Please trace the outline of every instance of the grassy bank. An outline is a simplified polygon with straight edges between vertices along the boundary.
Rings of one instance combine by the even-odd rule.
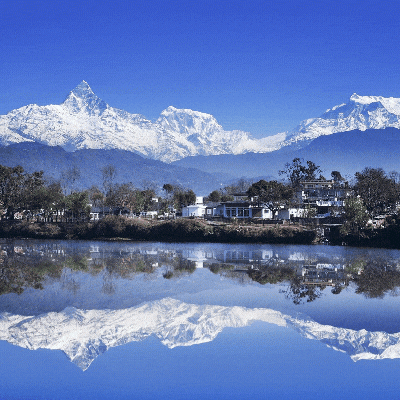
[[[242,243],[311,244],[315,239],[316,235],[314,231],[298,227],[275,225],[270,226],[250,225],[222,224],[212,225],[203,220],[187,219],[181,219],[170,221],[155,221],[139,219],[130,220],[117,216],[109,216],[100,221],[84,223],[37,223],[1,221],[0,226],[0,237],[7,238],[31,238],[54,239],[83,239],[87,240],[100,239],[126,239],[138,241],[193,242]]]

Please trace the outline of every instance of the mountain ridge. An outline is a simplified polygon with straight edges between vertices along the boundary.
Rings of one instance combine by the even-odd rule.
[[[80,177],[74,189],[86,189],[94,185],[101,188],[103,184],[102,173],[102,168],[111,165],[115,167],[116,175],[114,183],[132,183],[136,187],[145,187],[150,184],[160,190],[165,183],[176,185],[193,190],[199,195],[205,195],[209,193],[211,188],[217,188],[229,184],[234,177],[228,174],[221,173],[217,174],[208,173],[191,168],[187,168],[172,164],[167,164],[162,161],[144,158],[138,154],[124,150],[114,149],[105,150],[101,149],[84,149],[69,153],[59,146],[49,146],[34,142],[22,142],[0,148],[0,165],[12,167],[20,165],[29,173],[42,170],[45,172],[45,177],[50,180],[61,180],[63,174],[75,166],[80,172]]]
[[[56,105],[40,106],[32,104],[11,111],[5,115],[0,116],[0,144],[4,146],[28,141],[37,142],[51,146],[60,146],[65,150],[70,152],[82,149],[117,149],[130,151],[145,157],[170,163],[189,156],[209,156],[225,154],[270,153],[283,149],[291,151],[305,147],[318,137],[356,130],[381,129],[389,127],[400,129],[400,99],[389,97],[352,95],[348,102],[333,107],[325,111],[320,117],[307,119],[290,131],[284,132],[258,139],[252,137],[249,133],[238,130],[226,131],[212,115],[188,109],[180,109],[170,106],[162,111],[158,119],[153,122],[138,114],[132,114],[126,111],[111,107],[94,93],[86,81],[82,81],[67,96],[63,103]]]
[[[254,321],[261,321],[283,327],[290,327],[308,339],[320,341],[335,350],[347,353],[353,360],[395,358],[400,358],[400,333],[389,334],[385,332],[369,332],[365,330],[358,331],[320,324],[302,315],[290,316],[271,309],[218,306],[189,304],[170,298],[165,298],[126,309],[116,310],[80,310],[69,306],[61,312],[51,312],[34,317],[16,315],[5,313],[0,313],[0,340],[5,340],[12,344],[32,350],[43,348],[63,351],[71,361],[83,370],[87,369],[96,357],[113,347],[136,341],[141,341],[152,335],[158,338],[162,344],[169,348],[194,345],[213,341],[224,328],[230,327],[234,328],[247,326]]]
[[[0,116],[0,144],[4,146],[14,143],[33,141],[52,146],[59,145],[69,152],[85,148],[98,149],[118,149],[131,151],[146,157],[168,162],[193,154],[205,154],[238,153],[263,146],[266,150],[270,150],[269,143],[274,139],[253,139],[248,133],[240,131],[224,131],[212,115],[186,109],[179,110],[171,106],[164,110],[156,121],[152,122],[139,114],[133,114],[112,107],[96,96],[87,83],[83,81],[69,93],[64,102],[59,105],[40,106],[33,104],[11,111],[5,115]]]
[[[290,162],[295,158],[313,161],[320,166],[326,178],[330,177],[331,171],[338,170],[344,175],[348,175],[349,180],[357,172],[367,167],[382,168],[388,172],[395,170],[400,171],[400,161],[398,155],[400,151],[400,129],[388,127],[383,129],[368,129],[364,131],[357,130],[344,132],[339,132],[328,135],[323,135],[310,142],[307,146],[300,148],[293,148],[285,147],[270,153],[249,153],[238,155],[198,156],[188,157],[174,162],[171,164],[183,167],[191,167],[205,172],[218,171],[238,176],[253,177],[259,175],[268,175],[280,179],[279,171],[284,169],[286,163]]]

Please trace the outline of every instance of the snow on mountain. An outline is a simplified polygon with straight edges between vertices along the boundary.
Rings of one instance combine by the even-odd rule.
[[[304,317],[292,317],[270,309],[251,309],[240,307],[230,307],[188,304],[169,298],[160,300],[121,310],[80,310],[73,307],[66,308],[61,312],[52,312],[36,316],[23,316],[6,313],[0,314],[0,339],[21,347],[33,350],[41,348],[61,350],[81,369],[86,370],[96,357],[110,348],[134,341],[141,341],[151,335],[156,336],[162,343],[170,348],[178,346],[188,346],[212,341],[225,327],[244,327],[257,320],[285,327],[291,327],[307,338],[320,341],[336,350],[348,353],[353,360],[366,359],[400,358],[400,333],[390,334],[383,332],[368,332],[364,330],[358,331],[319,324]]]
[[[190,110],[180,110],[170,106],[163,111],[156,122],[152,122],[137,114],[132,114],[112,107],[95,95],[87,83],[83,81],[70,93],[61,105],[40,106],[33,104],[12,111],[0,117],[0,145],[6,145],[29,141],[33,141],[52,146],[58,145],[69,151],[86,148],[95,149],[110,149],[115,148],[135,152],[147,157],[169,162],[191,155],[231,154],[257,150],[270,151],[275,149],[278,140],[274,137],[260,140],[251,138],[249,134],[241,131],[225,131],[211,115]]]
[[[40,106],[33,104],[12,111],[0,117],[0,145],[32,141],[52,146],[58,145],[69,151],[80,149],[119,149],[131,151],[147,157],[167,162],[171,162],[189,156],[202,155],[241,154],[249,152],[262,153],[272,152],[286,146],[303,147],[318,136],[353,130],[380,129],[387,127],[400,128],[400,99],[375,96],[360,96],[353,94],[348,102],[329,109],[320,117],[306,120],[293,130],[258,139],[243,131],[225,131],[212,115],[186,109],[177,109],[171,106],[162,112],[159,118],[153,122],[138,114],[132,114],[112,107],[95,95],[87,83],[83,81],[72,91],[61,105]]]
[[[289,145],[298,144],[301,148],[312,140],[323,135],[329,135],[338,132],[352,131],[357,129],[363,131],[370,129],[383,129],[387,127],[392,127],[400,129],[400,98],[386,98],[379,96],[360,96],[354,93],[347,103],[341,104],[329,109],[318,118],[314,118],[303,121],[299,126],[289,133],[284,145]]]

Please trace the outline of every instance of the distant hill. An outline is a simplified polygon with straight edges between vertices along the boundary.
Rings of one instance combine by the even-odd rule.
[[[171,164],[178,166],[195,168],[210,173],[218,171],[232,174],[238,176],[245,176],[252,177],[262,175],[271,175],[278,178],[278,171],[283,169],[285,164],[297,157],[313,161],[322,168],[328,178],[332,170],[338,170],[344,175],[353,176],[355,172],[360,171],[365,167],[381,167],[387,172],[395,170],[400,172],[400,130],[395,128],[387,128],[383,129],[369,129],[364,131],[356,130],[345,132],[340,132],[315,138],[306,148],[291,151],[287,147],[270,153],[250,153],[239,155],[200,156],[188,157]]]
[[[43,170],[48,178],[60,179],[62,173],[75,166],[80,170],[81,177],[77,183],[78,188],[87,188],[94,184],[102,188],[102,167],[112,164],[117,170],[116,182],[123,183],[131,182],[137,187],[142,187],[151,184],[161,187],[166,183],[179,184],[184,187],[193,189],[197,195],[205,195],[218,188],[231,182],[232,176],[225,174],[212,174],[188,168],[168,164],[155,160],[147,159],[129,151],[113,149],[109,150],[83,149],[72,152],[68,152],[58,146],[53,147],[31,142],[24,142],[0,148],[0,164],[8,166],[20,165],[28,172]]]

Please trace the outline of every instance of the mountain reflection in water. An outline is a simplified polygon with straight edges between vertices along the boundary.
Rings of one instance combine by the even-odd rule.
[[[0,242],[0,339],[24,348],[33,349],[41,348],[62,350],[81,369],[86,370],[95,358],[109,348],[155,336],[167,347],[186,346],[212,341],[225,327],[238,328],[259,321],[293,329],[305,338],[317,340],[336,350],[346,353],[354,360],[369,359],[400,358],[400,307],[395,300],[400,286],[400,251],[341,248],[326,246],[224,245],[145,243],[120,243],[16,240]]]
[[[53,312],[35,317],[14,315],[6,313],[0,314],[0,340],[5,340],[12,344],[32,350],[43,348],[64,351],[70,360],[83,370],[87,369],[96,357],[110,348],[134,341],[140,341],[152,335],[156,336],[162,343],[170,348],[195,345],[211,341],[225,328],[230,327],[235,328],[247,326],[254,321],[261,321],[280,326],[293,328],[306,338],[318,340],[332,348],[347,353],[355,361],[362,359],[400,358],[400,333],[390,334],[383,332],[369,332],[365,330],[357,331],[319,324],[303,316],[289,316],[270,309],[251,309],[240,307],[229,307],[187,304],[173,299],[167,298],[162,300],[143,304],[137,307],[121,310],[81,310],[71,307],[57,313]]]

